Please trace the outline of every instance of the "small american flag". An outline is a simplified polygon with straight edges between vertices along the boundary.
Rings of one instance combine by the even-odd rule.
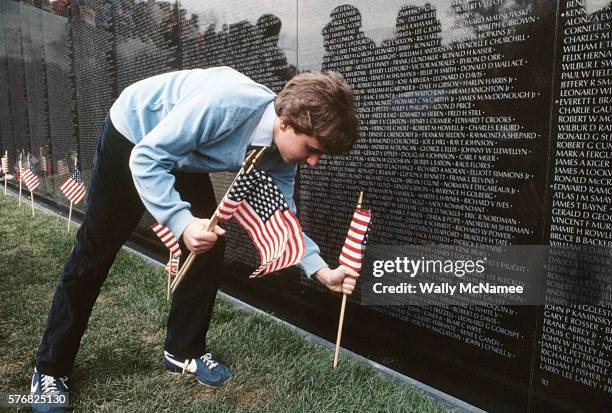
[[[158,223],[156,223],[152,225],[151,224],[151,228],[162,242],[169,250],[173,255],[173,256],[180,257],[182,253],[180,249],[179,243],[175,236],[172,233],[169,228]]]
[[[169,274],[172,278],[176,276],[178,272],[180,256],[175,256],[177,255],[172,254],[168,262],[165,267],[165,272]]]
[[[7,175],[8,173],[9,175],[9,164],[8,155],[6,151],[5,154],[1,159],[1,166],[3,174]]]
[[[62,159],[57,161],[57,175],[61,177],[69,174],[69,168],[66,163],[65,160]]]
[[[33,192],[40,184],[39,179],[35,172],[34,166],[31,161],[26,161],[26,167],[22,171],[21,176],[27,187],[30,192]]]
[[[86,191],[83,179],[80,170],[76,167],[72,175],[60,188],[61,192],[65,195],[68,200],[74,204],[78,204],[86,195]]]
[[[228,195],[224,200],[217,215],[220,220],[227,221],[233,217],[249,235],[260,254],[261,265],[250,277],[257,277],[298,263],[302,260],[305,250],[304,236],[298,219],[290,209],[282,194],[269,175],[262,171],[254,170],[252,172],[243,174],[237,177]]]
[[[357,209],[354,213],[345,242],[342,249],[339,260],[339,264],[343,265],[352,269],[357,272],[360,272],[362,264],[362,260],[364,249],[364,243],[371,218],[371,211],[366,209]]]

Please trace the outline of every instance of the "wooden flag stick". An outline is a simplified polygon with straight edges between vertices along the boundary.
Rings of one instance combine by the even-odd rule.
[[[7,193],[7,183],[8,179],[7,178],[8,172],[7,173],[4,177],[4,194],[6,197]],[[5,156],[7,160],[7,164],[8,162],[8,151],[5,151]]]
[[[341,338],[342,336],[344,318],[347,299],[347,295],[343,294],[340,314],[339,321],[335,351],[333,366],[333,369],[336,369],[338,364],[339,359]],[[356,209],[360,209],[362,205],[363,199],[363,191],[361,191],[359,197],[357,204]]]
[[[238,177],[246,173],[250,173],[260,160],[267,149],[267,147],[263,147],[258,151],[254,150],[250,151],[243,164],[242,167],[230,185],[221,201],[218,205],[209,222],[204,231],[212,231],[218,222],[218,217],[217,215],[225,199],[229,194]],[[195,260],[197,254],[191,252],[176,276],[171,286],[173,292],[174,292]]]
[[[67,232],[68,232],[70,228],[71,218],[72,211],[73,205],[73,201],[70,201],[69,214],[67,226]]]
[[[347,299],[347,295],[343,294],[340,314],[337,335],[336,345],[333,365],[333,369],[336,369],[338,364],[340,351],[340,346],[343,328],[343,324]]]
[[[22,184],[23,180],[21,174],[22,176],[22,172],[23,168],[22,165],[23,151],[20,151],[19,158],[18,166],[19,170],[19,204],[18,204],[20,208],[22,201]]]
[[[32,191],[30,192],[31,196],[31,202],[32,216],[36,215],[35,214],[34,207],[34,192]]]

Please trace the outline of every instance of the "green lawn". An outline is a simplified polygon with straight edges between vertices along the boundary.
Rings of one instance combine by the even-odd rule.
[[[441,412],[446,410],[417,389],[394,381],[361,362],[344,358],[336,371],[331,370],[332,351],[306,341],[295,332],[267,317],[251,314],[218,297],[208,338],[213,354],[233,369],[234,379],[221,389],[211,389],[197,384],[192,376],[177,376],[166,373],[161,362],[167,309],[165,298],[165,281],[162,269],[151,265],[136,255],[121,251],[93,311],[70,381],[71,405],[79,412],[315,412]],[[66,233],[65,220],[37,210],[33,219],[28,202],[19,209],[15,197],[0,195],[0,393],[28,393],[35,352],[41,336],[58,274],[72,247],[75,232]]]

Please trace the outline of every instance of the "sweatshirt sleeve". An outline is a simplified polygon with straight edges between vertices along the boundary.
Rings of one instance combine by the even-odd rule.
[[[296,213],[296,205],[293,198],[294,192],[294,188],[295,166],[288,166],[268,171],[274,182],[283,194],[286,201],[293,212]],[[304,233],[305,241],[305,253],[304,257],[299,265],[304,271],[310,279],[320,269],[328,266],[320,255],[320,250],[318,246],[308,235]]]
[[[179,161],[197,149],[200,144],[213,139],[224,117],[220,108],[211,102],[211,98],[201,93],[175,105],[171,111],[133,148],[129,163],[135,186],[146,208],[160,224],[167,226],[178,239],[182,234],[187,225],[195,219],[191,212],[191,204],[182,201],[174,186],[175,178],[170,172]]]

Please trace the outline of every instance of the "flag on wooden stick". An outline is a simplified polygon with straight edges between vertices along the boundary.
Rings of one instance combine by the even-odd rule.
[[[29,159],[26,163],[26,167],[23,170],[21,174],[23,180],[27,187],[30,192],[32,192],[37,189],[40,183],[39,179],[35,172],[35,166]]]
[[[35,167],[31,160],[28,158],[26,165],[21,174],[23,181],[27,187],[30,192],[31,204],[32,216],[34,216],[34,191],[39,187],[40,183],[39,179],[35,171]]]
[[[69,231],[70,227],[73,205],[77,204],[86,196],[86,191],[83,179],[80,171],[77,165],[77,160],[75,160],[75,165],[73,175],[65,181],[60,188],[61,191],[66,197],[70,202],[69,210],[69,214],[67,224],[67,231]]]
[[[224,221],[234,218],[250,237],[260,254],[261,264],[251,277],[258,277],[298,263],[302,260],[305,252],[305,245],[304,236],[298,219],[289,207],[282,194],[269,175],[262,171],[255,170],[238,176],[229,193],[224,199],[220,206],[218,216],[219,220]]]
[[[371,217],[371,211],[366,209],[357,209],[354,213],[339,259],[339,264],[347,266],[357,272],[360,272],[362,264],[362,259],[364,251],[364,243]]]
[[[76,167],[71,177],[63,183],[60,189],[61,191],[72,204],[77,204],[84,198],[86,194],[86,190],[82,176],[80,171],[78,167]]]
[[[224,195],[222,203],[218,206],[205,228],[205,231],[212,231],[216,225],[219,219],[218,214],[221,207],[226,198],[232,190],[236,182],[240,176],[246,173],[250,173],[260,161],[269,147],[263,147],[258,149],[253,149],[249,151],[240,170],[229,187],[225,195]],[[195,252],[190,252],[184,263],[172,284],[172,291],[175,291],[178,286],[190,268],[196,256]]]
[[[359,273],[361,269],[363,256],[365,248],[365,242],[367,239],[368,228],[371,220],[371,211],[366,209],[362,209],[363,195],[363,190],[359,196],[356,209],[353,215],[346,239],[339,258],[339,264],[343,265]],[[347,295],[343,294],[339,321],[333,366],[334,370],[338,365],[340,350],[340,346],[347,299]]]

